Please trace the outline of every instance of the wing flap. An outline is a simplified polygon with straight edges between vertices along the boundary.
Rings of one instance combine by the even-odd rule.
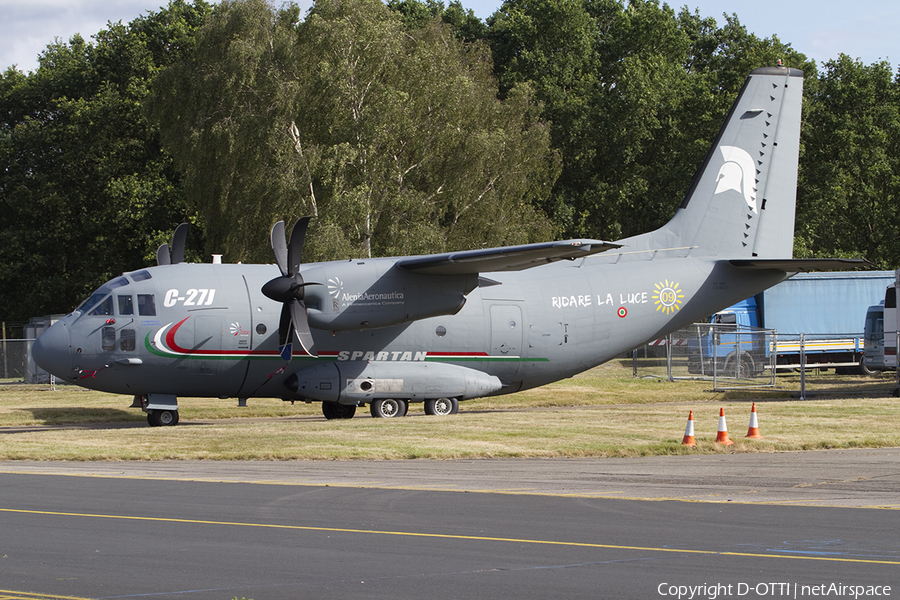
[[[486,272],[509,271],[518,271],[562,260],[573,260],[621,247],[621,245],[598,240],[581,239],[455,252],[407,258],[397,261],[396,266],[409,271],[426,274],[449,275],[472,274]]]
[[[842,271],[858,269],[871,269],[876,266],[866,259],[851,259],[830,258],[826,259],[733,259],[728,262],[736,268],[747,269],[764,270],[768,269],[784,271],[789,273],[819,271]]]

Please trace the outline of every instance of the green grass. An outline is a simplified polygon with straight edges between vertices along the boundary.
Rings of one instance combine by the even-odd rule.
[[[181,426],[156,428],[144,427],[145,414],[130,407],[131,398],[66,387],[51,392],[44,386],[0,386],[0,426],[95,424],[86,429],[37,429],[0,435],[0,460],[152,460],[175,459],[257,460],[434,459],[507,457],[607,457],[679,454],[791,451],[836,448],[900,446],[900,401],[890,395],[894,380],[816,375],[808,400],[791,399],[794,375],[779,378],[780,390],[711,392],[709,382],[687,381],[672,382],[631,377],[630,363],[611,363],[558,383],[522,393],[461,403],[460,415],[442,418],[422,416],[422,404],[413,404],[408,417],[394,420],[372,419],[363,407],[352,420],[325,421],[317,404],[292,404],[273,399],[250,399],[248,407],[238,408],[236,400],[180,398]],[[725,407],[733,447],[715,444],[719,407]],[[746,440],[751,400],[756,402],[763,440]],[[681,443],[689,409],[694,411],[697,448],[685,448]],[[116,424],[141,421],[132,427]]]

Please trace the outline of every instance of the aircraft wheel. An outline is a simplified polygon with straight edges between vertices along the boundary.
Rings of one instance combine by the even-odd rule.
[[[457,414],[459,406],[457,398],[440,398],[425,400],[424,406],[425,414],[430,415],[443,416]]]
[[[355,415],[356,409],[356,405],[345,405],[334,402],[322,402],[322,411],[325,418],[329,420],[336,419],[351,419]]]
[[[396,399],[380,399],[373,401],[370,405],[370,411],[372,416],[376,418],[392,418],[405,416],[408,408],[407,404],[404,400]]]
[[[148,413],[148,421],[149,425],[154,427],[161,426],[173,426],[177,424],[179,420],[179,414],[177,410],[150,410]]]

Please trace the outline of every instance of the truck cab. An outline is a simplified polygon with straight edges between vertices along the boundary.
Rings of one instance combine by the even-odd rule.
[[[701,334],[698,338],[689,340],[689,373],[709,375],[714,371],[722,374],[741,378],[761,375],[766,362],[766,350],[764,340],[758,333],[759,325],[756,297],[750,297],[712,315],[708,321],[713,325],[705,335]]]
[[[870,374],[881,371],[885,369],[884,334],[884,300],[878,304],[868,307],[866,314],[864,328],[864,352],[861,367],[865,373]]]

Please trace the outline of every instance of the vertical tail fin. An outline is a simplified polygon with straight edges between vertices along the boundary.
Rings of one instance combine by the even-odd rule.
[[[692,247],[690,256],[714,256],[722,258],[792,258],[803,77],[803,71],[784,67],[768,67],[754,70],[747,79],[712,147],[674,218],[660,230],[622,242],[634,246]]]

